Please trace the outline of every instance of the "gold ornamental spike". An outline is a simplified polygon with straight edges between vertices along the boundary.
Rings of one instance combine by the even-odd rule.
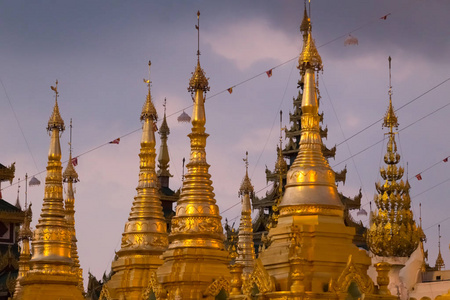
[[[403,168],[397,166],[400,161],[400,155],[397,151],[394,128],[398,126],[397,116],[395,114],[392,103],[391,66],[391,57],[389,57],[389,102],[388,109],[383,122],[383,126],[388,128],[388,132],[389,140],[387,144],[387,149],[384,159],[386,167],[380,167],[380,176],[385,180],[384,184],[377,182],[376,187],[378,195],[374,196],[380,200],[376,201],[378,212],[373,214],[373,222],[367,233],[367,243],[371,252],[378,256],[387,257],[409,257],[417,248],[421,240],[426,239],[422,229],[416,225],[410,205],[410,198],[409,194],[410,186],[407,180],[405,184],[402,180],[404,172]]]
[[[440,247],[440,241],[441,237],[440,232],[440,223],[438,226],[438,255],[435,264],[435,268],[439,271],[444,268],[445,268],[445,264],[441,254]]]
[[[303,19],[300,26],[300,30],[303,36],[303,44],[306,45],[307,38],[311,28],[311,22],[307,12],[306,6],[306,2],[305,0],[304,7],[304,14]]]
[[[160,256],[167,249],[168,243],[167,227],[162,208],[159,189],[159,182],[156,172],[156,152],[155,131],[156,111],[151,97],[150,88],[140,117],[143,124],[140,153],[139,181],[136,190],[138,194],[134,198],[129,217],[122,235],[121,248],[117,253],[117,259],[111,264],[114,274],[105,287],[114,299],[140,299],[142,292],[147,286],[152,272],[156,270],[162,263]],[[151,82],[149,78],[147,83]]]
[[[158,156],[158,166],[159,170],[158,170],[157,174],[160,179],[161,184],[168,188],[169,178],[170,177],[174,176],[169,173],[169,165],[170,159],[167,142],[168,136],[170,134],[170,130],[167,123],[166,116],[166,99],[164,99],[164,116],[158,133],[159,133],[161,141],[160,150]]]
[[[49,118],[47,130],[50,132],[54,128],[58,128],[62,133],[65,129],[64,124],[63,118],[62,120],[59,110],[58,103],[59,92],[58,94],[58,80],[56,80],[55,86],[51,86],[51,91],[52,89],[55,93],[55,103],[51,117]]]
[[[192,129],[189,135],[191,147],[189,162],[186,166],[188,171],[184,178],[180,198],[177,204],[176,214],[172,219],[172,229],[169,248],[163,255],[164,263],[158,270],[158,280],[169,293],[169,298],[177,294],[183,299],[201,299],[207,288],[217,279],[230,280],[231,276],[228,267],[228,254],[224,247],[223,238],[223,230],[219,210],[214,196],[211,176],[208,171],[209,165],[206,160],[206,140],[209,135],[205,131],[206,116],[205,111],[205,93],[209,90],[208,81],[200,64],[198,51],[196,68],[189,82],[188,89],[194,102],[192,118]],[[174,270],[178,270],[174,277]]]
[[[148,87],[148,93],[146,101],[143,106],[142,111],[140,118],[141,121],[143,121],[148,118],[149,118],[154,122],[156,122],[158,118],[156,110],[152,101],[151,92],[151,86],[150,73],[151,61],[148,62],[149,70],[149,79],[144,79],[144,83],[146,83]],[[155,126],[151,126],[156,132]]]
[[[41,214],[33,236],[32,247],[33,255],[29,263],[32,272],[28,272],[21,282],[23,294],[23,299],[48,299],[49,294],[55,298],[74,299],[84,299],[81,290],[77,288],[78,276],[72,269],[74,262],[71,256],[72,234],[70,227],[67,223],[63,197],[63,182],[61,160],[60,133],[64,130],[64,122],[60,116],[57,101],[58,93],[57,86],[51,88],[55,93],[55,105],[47,128],[51,133],[51,138],[48,157],[47,174],[45,181],[45,190]]]
[[[303,47],[303,49],[299,57],[299,64],[298,68],[303,72],[308,69],[312,69],[313,70],[318,71],[323,69],[322,61],[317,49],[315,45],[314,39],[312,38],[311,29],[311,23],[310,28],[307,34],[306,42]]]

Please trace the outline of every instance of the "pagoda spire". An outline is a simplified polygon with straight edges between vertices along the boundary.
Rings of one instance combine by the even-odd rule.
[[[63,173],[63,182],[67,183],[67,190],[65,202],[66,219],[71,235],[71,256],[73,260],[73,265],[72,269],[78,276],[78,287],[82,293],[84,293],[83,276],[83,271],[80,264],[77,248],[77,241],[75,227],[75,199],[74,184],[80,180],[77,173],[75,170],[73,161],[72,156],[72,118],[70,121],[70,131],[69,154],[69,159],[66,168]]]
[[[30,225],[32,221],[32,215],[31,204],[27,207],[25,207],[25,212],[24,221],[19,231],[18,240],[22,242],[21,252],[19,258],[19,267],[15,290],[14,294],[13,299],[22,299],[22,292],[23,294],[21,283],[20,283],[22,278],[25,277],[30,268],[29,262],[31,258],[30,245],[30,241],[32,237],[32,233]]]
[[[170,173],[168,169],[170,160],[167,142],[168,136],[170,134],[170,130],[167,123],[166,116],[166,99],[164,99],[164,115],[163,120],[158,133],[159,133],[161,139],[161,143],[158,158],[158,167],[159,169],[157,173],[158,177],[160,181],[161,187],[169,187],[169,178],[173,176]]]
[[[15,206],[17,208],[20,210],[22,210],[20,203],[19,195],[20,191],[20,178],[18,178],[18,185],[17,196]]]
[[[370,250],[376,255],[384,257],[409,257],[417,247],[423,235],[422,230],[416,226],[411,209],[411,202],[409,193],[410,187],[408,180],[405,183],[402,179],[404,172],[403,168],[397,166],[400,161],[400,154],[397,153],[397,145],[395,139],[394,127],[398,128],[398,120],[393,107],[392,102],[391,67],[391,57],[389,57],[389,105],[383,121],[383,126],[389,129],[387,134],[389,138],[387,145],[387,152],[383,158],[387,166],[380,168],[380,174],[384,181],[384,183],[379,182],[375,184],[378,194],[373,197],[379,212],[373,216],[373,222],[367,234],[367,242]]]
[[[172,230],[169,237],[170,241],[169,249],[163,254],[164,263],[158,270],[158,280],[169,293],[169,300],[173,297],[180,297],[180,299],[199,299],[208,294],[207,288],[218,280],[230,280],[230,274],[228,268],[228,252],[224,249],[223,237],[223,231],[219,209],[214,198],[211,176],[208,171],[210,166],[206,161],[206,140],[209,135],[205,131],[206,116],[205,111],[205,95],[209,88],[208,80],[200,64],[200,51],[197,50],[197,65],[189,82],[188,90],[191,94],[194,102],[192,117],[192,130],[189,135],[191,147],[190,157],[183,183],[180,198],[177,204],[176,214],[172,219]],[[199,22],[200,12],[197,13],[198,21],[197,30],[199,30]]]
[[[306,5],[306,0],[304,2],[304,14],[303,19],[300,26],[300,30],[302,34],[303,38],[303,45],[306,45],[306,41],[309,33],[310,33],[311,29],[311,22],[309,17],[308,16]]]
[[[141,294],[147,286],[152,274],[162,263],[160,256],[167,248],[168,240],[166,224],[161,205],[159,190],[159,183],[156,173],[156,144],[155,137],[157,114],[151,95],[151,83],[150,79],[143,79],[148,86],[148,94],[139,119],[143,122],[142,136],[141,140],[139,181],[137,188],[137,195],[134,199],[129,217],[122,235],[121,249],[117,253],[117,258],[112,264],[112,270],[114,274],[106,286],[112,298],[125,299],[141,299]],[[150,70],[151,62],[149,61],[148,65]]]
[[[32,247],[33,256],[30,261],[30,270],[20,282],[23,289],[23,299],[83,299],[82,292],[77,288],[78,282],[78,274],[74,273],[72,268],[74,263],[71,257],[71,231],[67,223],[63,197],[60,135],[65,129],[64,122],[59,113],[58,101],[58,80],[55,86],[50,87],[55,93],[55,103],[52,114],[48,122],[47,130],[51,134],[51,138],[48,156],[47,175],[45,181],[45,190],[41,214],[33,236]]]
[[[443,268],[445,268],[445,264],[441,254],[440,245],[440,241],[441,237],[440,232],[440,223],[438,226],[438,254],[435,265],[435,268],[439,271]]]
[[[250,276],[253,271],[255,255],[255,252],[253,242],[253,230],[251,214],[251,206],[250,201],[254,196],[254,188],[248,175],[248,152],[246,152],[246,158],[244,159],[246,170],[246,172],[241,184],[239,191],[239,196],[241,196],[241,206],[242,204],[241,216],[238,235],[238,245],[237,250],[238,256],[235,263],[244,265],[243,273],[246,278]]]
[[[342,215],[342,204],[339,198],[337,191],[334,172],[329,165],[327,160],[322,153],[322,139],[320,135],[320,126],[319,103],[317,97],[315,75],[316,71],[323,70],[322,61],[314,42],[311,32],[309,31],[307,39],[299,58],[299,68],[304,74],[304,88],[301,108],[302,110],[302,128],[298,154],[288,172],[285,192],[280,204],[280,215],[283,215],[283,211],[287,212],[291,206],[301,206],[305,208],[304,213],[309,213],[310,210],[316,207],[321,214]],[[327,198],[322,196],[327,194]]]
[[[301,103],[301,126],[298,153],[292,164],[287,172],[284,193],[278,206],[279,212],[277,226],[270,228],[266,238],[265,248],[260,251],[257,265],[263,266],[269,278],[273,278],[272,283],[268,282],[277,292],[292,293],[288,298],[293,297],[303,298],[304,291],[315,293],[322,293],[324,285],[334,289],[330,282],[337,279],[348,264],[349,258],[364,272],[371,263],[369,257],[352,243],[355,232],[354,228],[344,226],[344,207],[340,199],[335,180],[335,174],[324,155],[320,124],[319,105],[315,75],[323,68],[322,61],[309,29],[305,44],[299,57],[299,67],[302,78],[303,88]],[[339,251],[333,251],[334,255],[329,255],[329,251],[322,250],[325,245],[332,245]],[[368,283],[371,279],[364,275],[364,281]]]

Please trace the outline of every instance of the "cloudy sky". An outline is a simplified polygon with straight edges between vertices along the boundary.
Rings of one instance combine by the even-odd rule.
[[[242,159],[248,150],[252,182],[261,197],[266,192],[265,165],[273,170],[279,133],[279,109],[284,113],[283,126],[289,126],[288,118],[299,77],[296,58],[301,50],[300,24],[303,12],[303,1],[232,1],[39,1],[2,2],[0,13],[0,106],[1,118],[0,135],[1,151],[0,162],[6,165],[16,162],[16,179],[40,173],[37,177],[44,183],[49,139],[45,129],[55,101],[50,86],[59,79],[59,108],[67,127],[73,118],[73,156],[80,155],[77,170],[81,180],[77,185],[76,204],[76,226],[80,259],[86,278],[88,269],[97,277],[109,270],[114,251],[119,249],[121,236],[134,197],[138,179],[140,127],[139,115],[146,96],[146,86],[141,79],[148,76],[147,61],[152,60],[152,93],[159,115],[163,114],[163,99],[167,98],[168,123],[171,130],[168,142],[171,159],[171,188],[176,189],[181,186],[182,158],[189,156],[189,125],[177,123],[176,118],[184,107],[190,115],[192,101],[186,88],[196,62],[197,34],[195,29],[197,9],[201,11],[201,64],[210,80],[211,89],[206,100],[208,142],[207,155],[217,200],[223,217],[238,223],[239,208],[237,193],[245,169]],[[347,166],[347,182],[338,188],[348,196],[355,196],[362,187],[364,209],[369,209],[386,145],[380,119],[384,116],[388,103],[388,56],[392,56],[393,102],[398,114],[400,129],[398,146],[404,168],[408,164],[414,215],[417,221],[421,202],[423,226],[428,237],[429,261],[433,266],[437,255],[437,223],[441,224],[443,260],[449,264],[450,224],[448,214],[450,164],[441,161],[450,155],[449,123],[450,65],[450,2],[443,0],[365,0],[343,0],[339,1],[312,1],[313,34],[324,64],[324,72],[320,75],[321,109],[324,113],[324,124],[329,130],[326,144],[330,147],[337,145],[337,156],[329,162],[337,171]],[[35,226],[41,209],[44,187],[28,188],[28,201],[33,203]],[[17,184],[2,183],[3,198],[14,204],[17,194]],[[63,162],[68,158],[69,130],[62,135]],[[359,46],[343,46],[349,33],[358,38]],[[281,64],[269,79],[263,72]],[[19,197],[23,205],[25,199],[23,182]],[[106,144],[119,136],[121,140],[119,145]],[[419,181],[413,176],[421,172],[423,180]],[[230,95],[225,89],[236,85]],[[367,224],[368,218],[354,217]],[[379,18],[390,13],[385,21]]]

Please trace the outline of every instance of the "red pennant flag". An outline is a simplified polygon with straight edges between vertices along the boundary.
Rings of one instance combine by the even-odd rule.
[[[73,158],[72,159],[72,164],[73,166],[77,166],[78,165],[78,161],[77,157]]]
[[[114,140],[109,142],[109,144],[119,144],[120,142],[120,138],[118,138]]]
[[[448,157],[447,157],[443,159],[443,162],[448,162]]]
[[[272,75],[272,69],[271,69],[267,71],[266,72],[267,76],[270,78]]]
[[[389,13],[385,15],[380,18],[380,19],[385,20],[386,20],[389,15],[391,15],[391,13]]]
[[[231,87],[226,90],[231,94],[233,91],[233,87]]]
[[[420,173],[415,176],[419,181],[422,180],[422,177]]]
[[[156,123],[157,122],[153,122],[153,128],[154,132],[158,131],[158,127]]]

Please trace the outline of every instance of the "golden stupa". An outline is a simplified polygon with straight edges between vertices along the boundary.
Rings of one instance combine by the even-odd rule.
[[[336,187],[336,174],[331,168],[324,153],[321,133],[317,81],[317,72],[323,70],[322,61],[311,34],[311,22],[305,10],[301,27],[304,44],[298,61],[303,90],[301,105],[301,135],[298,154],[289,170],[283,157],[281,141],[276,166],[281,197],[276,204],[277,215],[256,258],[254,246],[250,199],[254,196],[254,189],[248,174],[248,156],[244,159],[246,171],[239,190],[242,199],[241,220],[234,254],[225,250],[222,219],[216,202],[206,156],[206,123],[205,100],[210,85],[200,64],[200,50],[197,51],[197,64],[190,80],[188,89],[194,102],[190,137],[190,156],[175,214],[172,218],[169,234],[161,202],[161,186],[168,187],[168,180],[171,175],[168,171],[169,155],[167,147],[168,128],[165,115],[160,132],[162,140],[159,159],[160,172],[156,173],[156,142],[155,138],[157,114],[151,95],[150,78],[145,80],[148,86],[148,93],[140,117],[143,124],[141,141],[139,181],[129,217],[122,234],[121,247],[112,263],[112,276],[103,286],[99,296],[101,300],[162,299],[178,300],[197,299],[374,299],[395,300],[388,287],[391,265],[383,261],[374,265],[377,274],[376,283],[366,274],[372,262],[367,252],[354,245],[355,228],[346,226],[344,222],[344,207]],[[20,236],[23,246],[20,258],[20,271],[14,299],[83,299],[83,281],[76,245],[74,184],[79,179],[73,165],[71,151],[66,171],[62,173],[59,135],[64,129],[64,123],[59,113],[57,85],[54,89],[56,96],[54,110],[48,124],[51,137],[44,201],[41,215],[32,239],[32,252],[29,248],[31,211],[29,207]],[[400,157],[396,153],[393,129],[397,121],[391,102],[384,122],[391,129],[387,156],[388,170],[381,174],[390,182],[400,179],[403,171],[395,167]],[[395,220],[407,220],[396,225],[416,229],[409,219],[409,195],[393,198],[400,214]],[[403,193],[409,189],[409,184],[384,185],[382,190],[388,192],[399,188]],[[417,243],[414,238],[411,242],[397,241],[406,249],[413,249]],[[392,193],[380,195],[378,205],[386,205]],[[374,241],[374,233],[369,232],[369,244],[373,250],[380,248]],[[66,202],[63,201],[62,188],[63,179],[68,185]],[[382,239],[385,232],[376,228],[376,239]],[[383,220],[375,220],[373,224],[382,224],[381,228],[388,228]],[[281,174],[286,174],[286,184],[283,195],[282,183],[284,178]],[[404,255],[410,252],[396,252],[391,255]],[[380,207],[380,219],[385,213]],[[381,256],[385,253],[373,251]]]
[[[191,149],[189,162],[186,166],[187,170],[176,209],[176,214],[172,220],[172,230],[169,236],[169,248],[163,255],[164,264],[157,271],[158,282],[167,294],[168,299],[200,299],[205,297],[209,299],[228,289],[228,282],[231,276],[228,267],[229,262],[228,253],[224,247],[224,238],[219,209],[214,198],[211,176],[208,171],[209,165],[206,161],[206,140],[209,135],[205,131],[206,116],[204,107],[206,93],[209,89],[208,81],[203,70],[200,65],[200,51],[197,50],[197,65],[190,80],[188,89],[191,93],[194,103],[192,117],[192,129],[189,136],[191,143]],[[196,25],[197,31],[200,25]],[[197,15],[199,20],[199,11]]]
[[[139,183],[137,189],[137,195],[134,200],[129,217],[122,235],[121,249],[116,254],[116,258],[112,265],[113,276],[103,288],[101,296],[110,299],[141,299],[155,270],[162,264],[161,255],[167,248],[168,244],[167,228],[161,205],[158,180],[155,168],[156,164],[155,137],[157,114],[151,96],[150,79],[144,80],[148,86],[147,98],[141,112],[140,119],[143,123],[142,136],[141,141]],[[149,61],[149,69],[151,64]]]
[[[74,262],[72,258],[72,250],[73,230],[67,221],[63,198],[63,181],[61,161],[60,133],[65,129],[63,120],[60,115],[57,99],[58,98],[57,81],[56,85],[51,87],[55,94],[55,103],[52,115],[49,120],[47,129],[51,135],[51,139],[48,156],[47,174],[45,182],[45,192],[41,214],[32,239],[32,257],[29,262],[29,271],[19,280],[22,288],[22,295],[17,299],[55,300],[64,299],[84,299],[82,291],[78,288],[79,284],[79,275],[74,268]]]
[[[337,191],[334,173],[322,152],[322,140],[320,134],[320,120],[315,73],[322,69],[322,61],[312,38],[310,20],[308,20],[309,29],[299,60],[300,75],[303,76],[304,88],[302,103],[302,127],[299,153],[287,174],[287,182],[284,194],[278,206],[279,214],[276,226],[270,228],[266,241],[266,248],[261,250],[255,262],[254,270],[249,279],[243,278],[239,281],[238,275],[242,268],[233,267],[232,299],[249,299],[253,297],[259,299],[355,299],[359,298],[374,299],[384,298],[393,299],[386,287],[389,282],[388,276],[389,264],[377,266],[379,277],[378,288],[367,274],[371,261],[365,251],[357,248],[352,242],[356,229],[345,226],[343,214],[344,208]]]

